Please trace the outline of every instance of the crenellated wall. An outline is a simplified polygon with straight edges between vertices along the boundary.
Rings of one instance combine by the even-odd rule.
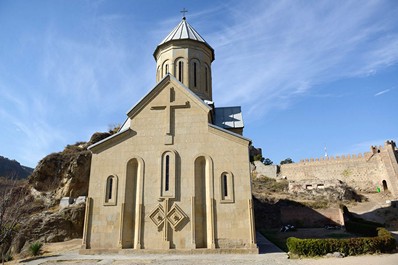
[[[287,164],[281,165],[279,176],[285,176],[289,180],[296,180],[315,179],[324,180],[337,179],[345,182],[350,186],[360,191],[375,191],[379,187],[381,190],[388,189],[393,195],[398,196],[398,164],[397,159],[398,153],[394,141],[387,141],[384,146],[375,147],[371,145],[371,151],[363,154],[331,157],[305,159],[297,163]]]

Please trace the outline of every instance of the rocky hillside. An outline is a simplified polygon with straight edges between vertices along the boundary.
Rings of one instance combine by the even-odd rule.
[[[66,146],[62,152],[54,153],[47,156],[42,159],[29,177],[26,183],[21,184],[16,190],[21,192],[11,195],[16,200],[23,201],[23,207],[16,207],[11,204],[8,210],[10,216],[18,214],[18,219],[25,220],[18,225],[18,229],[12,238],[12,241],[7,244],[7,248],[14,253],[24,252],[28,247],[30,243],[38,240],[42,242],[58,242],[74,238],[78,238],[82,236],[85,205],[81,204],[65,208],[60,208],[59,204],[61,197],[70,197],[87,196],[90,171],[91,153],[87,147],[111,135],[116,131],[101,133],[95,133],[88,142],[81,142],[71,145]],[[20,199],[16,199],[18,195],[22,195]]]
[[[33,169],[22,165],[18,162],[15,160],[11,160],[5,157],[1,156],[0,157],[0,177],[3,177],[11,179],[24,179],[28,177],[33,171]]]
[[[112,134],[107,132],[105,133],[95,133],[88,142],[79,142],[73,145],[69,145],[61,152],[51,154],[43,158],[38,164],[31,175],[28,179],[29,186],[31,187],[32,193],[35,197],[45,200],[45,205],[52,206],[57,205],[62,197],[70,197],[87,196],[89,176],[90,172],[91,154],[87,147],[111,135]]]

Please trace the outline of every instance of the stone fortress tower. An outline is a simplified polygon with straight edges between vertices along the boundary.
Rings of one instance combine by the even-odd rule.
[[[250,175],[249,158],[249,146],[251,141],[243,136],[243,120],[240,106],[216,108],[212,99],[212,79],[211,64],[215,58],[213,49],[184,18],[156,48],[154,54],[156,62],[156,85],[135,105],[127,113],[127,118],[119,132],[89,147],[92,154],[89,188],[81,253],[96,253],[106,251],[138,251],[143,249],[154,252],[183,251],[192,253],[211,252],[259,253],[256,245]]]

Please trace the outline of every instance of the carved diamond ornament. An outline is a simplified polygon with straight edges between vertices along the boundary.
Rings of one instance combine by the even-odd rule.
[[[169,223],[170,223],[174,230],[176,230],[176,229],[181,222],[187,217],[186,215],[182,210],[177,204],[174,204],[169,211],[166,216]]]
[[[164,208],[161,204],[158,204],[153,210],[150,214],[149,217],[156,226],[157,226],[159,230],[165,222],[165,221],[171,225],[174,231],[175,230],[176,230],[179,224],[181,224],[187,216],[181,208],[176,204],[173,205],[167,213],[165,213]]]
[[[163,208],[161,204],[159,204],[151,213],[149,216],[153,223],[159,228],[163,224],[165,217],[164,211]]]

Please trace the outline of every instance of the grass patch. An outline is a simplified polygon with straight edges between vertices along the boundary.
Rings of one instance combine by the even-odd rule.
[[[352,238],[353,236],[348,234],[340,233],[332,233],[334,234],[330,234],[329,233],[328,238],[340,239],[341,238]]]
[[[42,248],[43,244],[40,242],[36,242],[32,243],[29,247],[29,251],[32,256],[36,256],[40,255]]]
[[[260,232],[261,234],[274,244],[281,249],[286,252],[288,252],[288,248],[286,244],[286,242],[288,235],[285,239],[285,237],[281,237],[281,233],[277,230],[265,230],[264,229],[260,230]],[[289,233],[286,234],[289,235]]]
[[[277,181],[276,179],[267,177],[265,176],[261,176],[261,177],[256,179],[255,184],[256,184],[270,192],[286,192],[288,189],[288,181],[286,180],[279,180]]]
[[[306,202],[301,202],[308,207],[315,209],[325,209],[329,207],[329,201],[325,199],[318,199],[318,200]]]

